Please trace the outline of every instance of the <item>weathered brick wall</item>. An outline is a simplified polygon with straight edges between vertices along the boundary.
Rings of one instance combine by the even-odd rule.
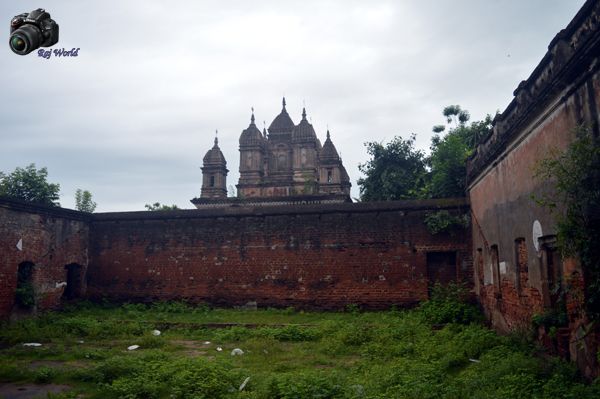
[[[531,327],[532,316],[558,306],[554,297],[558,280],[571,286],[567,295],[569,326],[566,341],[579,342],[579,347],[588,346],[582,353],[574,347],[564,353],[576,361],[587,375],[594,375],[595,361],[580,360],[596,353],[596,343],[579,339],[581,326],[587,323],[584,315],[575,309],[583,296],[583,272],[576,262],[561,260],[556,245],[556,215],[537,203],[534,199],[553,194],[553,183],[534,177],[540,160],[564,151],[575,138],[577,128],[584,127],[597,139],[600,135],[600,1],[588,0],[573,21],[551,41],[546,55],[527,80],[522,82],[515,91],[515,97],[503,113],[496,117],[492,134],[481,143],[468,165],[468,187],[473,219],[473,247],[476,258],[475,278],[476,288],[486,313],[497,329],[507,332]],[[581,281],[579,292],[573,281]]]
[[[33,278],[37,309],[46,309],[58,307],[67,279],[65,265],[76,263],[84,267],[83,274],[87,264],[88,226],[85,215],[72,211],[36,206],[2,198],[0,202],[0,318],[8,317],[14,304],[18,265],[24,262],[34,263]],[[21,241],[21,250],[16,246]]]
[[[394,304],[404,305],[413,304],[427,297],[427,251],[458,251],[455,277],[469,279],[472,274],[472,264],[470,254],[469,231],[459,231],[454,235],[442,234],[434,236],[429,233],[423,221],[426,214],[437,209],[466,212],[469,206],[462,200],[372,203],[239,208],[166,212],[147,212],[95,214],[91,227],[88,295],[95,298],[104,297],[127,300],[182,299],[228,305],[237,305],[256,300],[259,306],[293,306],[332,309],[355,303],[368,308],[384,308]]]

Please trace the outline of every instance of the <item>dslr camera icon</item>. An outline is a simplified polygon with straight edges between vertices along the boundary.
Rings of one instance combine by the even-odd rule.
[[[9,43],[12,51],[17,54],[22,55],[26,55],[40,47],[48,47],[57,43],[59,39],[59,26],[44,9],[40,8],[29,13],[24,13],[13,17],[10,24],[11,32]]]

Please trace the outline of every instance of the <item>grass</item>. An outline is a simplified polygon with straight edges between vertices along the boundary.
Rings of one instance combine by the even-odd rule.
[[[374,398],[600,398],[600,384],[583,384],[573,366],[558,359],[539,358],[539,349],[507,337],[500,337],[481,323],[481,317],[472,307],[451,296],[439,297],[411,311],[359,312],[354,306],[345,312],[300,312],[292,309],[247,311],[194,307],[181,303],[102,305],[81,303],[60,313],[52,313],[0,326],[0,382],[29,382],[67,384],[74,390],[61,394],[52,394],[51,398],[70,398],[82,394],[88,398]],[[23,342],[41,342],[41,348],[23,347]],[[245,353],[239,357],[230,355],[233,348],[241,348]],[[240,325],[216,328],[215,323],[236,323]],[[136,351],[128,351],[127,346],[140,345]],[[150,332],[156,328],[162,331],[159,337]],[[238,388],[250,376],[242,392]]]

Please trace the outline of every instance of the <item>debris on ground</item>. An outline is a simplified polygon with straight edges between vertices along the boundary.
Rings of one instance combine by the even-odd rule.
[[[130,351],[138,349],[141,346],[137,345],[132,345],[126,348]]]
[[[221,347],[217,347],[216,350],[220,352],[223,350]]]
[[[236,348],[232,350],[231,355],[231,356],[242,355],[244,354],[244,351],[239,348]]]
[[[155,330],[152,331],[152,335],[156,336],[160,336],[161,335],[161,331],[155,329]]]
[[[250,379],[250,377],[247,377],[242,383],[239,388],[239,391],[242,391],[246,386]]]
[[[472,362],[476,363],[480,363],[480,360],[470,358],[469,361]]]
[[[204,341],[203,344],[205,345],[209,345],[212,343],[209,341]]]
[[[43,345],[40,343],[23,343],[23,346],[28,347],[39,347]]]

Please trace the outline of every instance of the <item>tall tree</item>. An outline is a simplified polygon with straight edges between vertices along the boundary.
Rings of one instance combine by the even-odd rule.
[[[466,195],[466,163],[468,158],[472,153],[480,140],[491,132],[492,124],[492,118],[488,114],[484,120],[472,122],[469,126],[465,123],[470,119],[468,111],[462,109],[457,105],[445,107],[442,114],[447,118],[448,126],[441,125],[434,126],[432,130],[437,134],[432,137],[431,152],[428,159],[431,170],[430,180],[427,189],[428,195],[433,198],[460,197]],[[449,131],[443,137],[439,134],[446,130],[447,126]]]
[[[376,142],[366,142],[367,151],[371,156],[371,160],[359,166],[359,170],[366,176],[357,180],[360,187],[360,198],[364,201],[375,201],[409,199],[422,197],[427,175],[425,156],[423,152],[414,148],[415,134],[406,140],[398,136],[386,145]]]
[[[24,168],[18,167],[9,175],[0,172],[0,195],[51,206],[60,206],[58,201],[59,197],[60,185],[47,182],[48,175],[47,168],[36,169],[35,164],[33,163]]]
[[[76,205],[76,209],[83,212],[93,213],[96,208],[97,204],[92,199],[92,194],[87,190],[77,189],[75,195]]]

